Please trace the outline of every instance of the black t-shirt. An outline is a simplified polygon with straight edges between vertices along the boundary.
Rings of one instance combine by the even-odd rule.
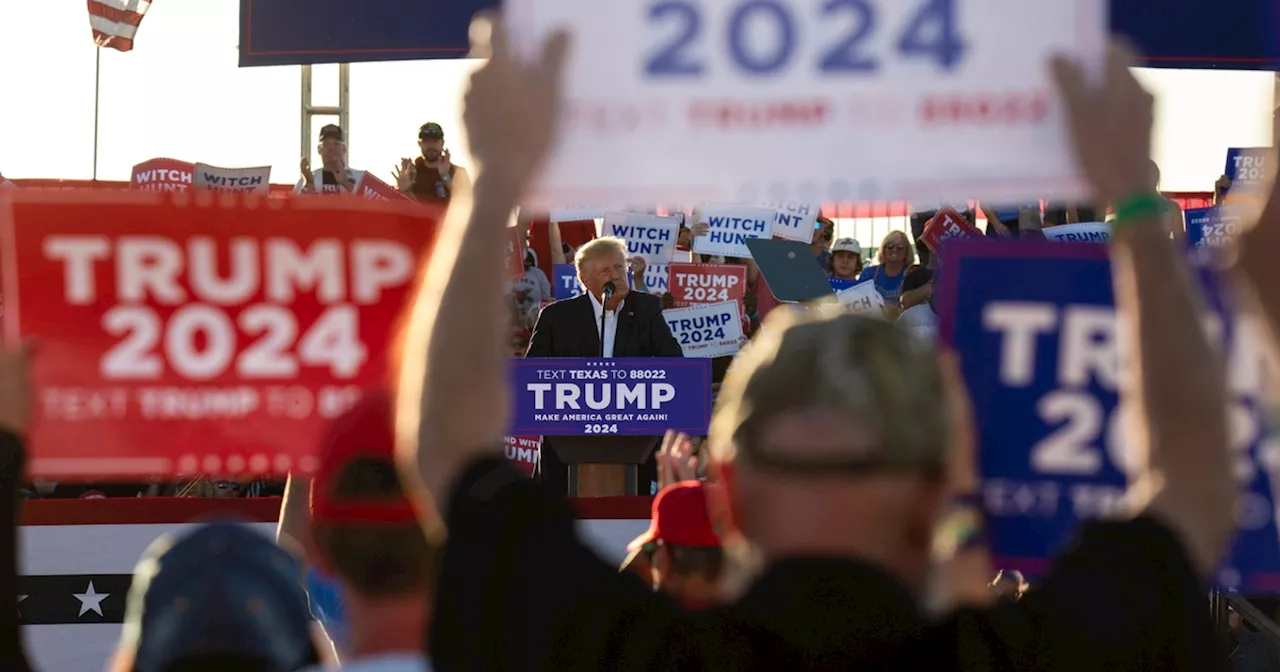
[[[1058,559],[1054,573],[1018,603],[987,611],[961,611],[938,623],[925,623],[909,593],[887,574],[861,562],[838,559],[793,559],[774,564],[737,603],[695,614],[680,609],[669,598],[646,589],[633,575],[619,574],[578,539],[571,506],[545,492],[496,456],[472,463],[452,492],[446,513],[449,532],[428,649],[437,670],[893,670],[1047,670],[1066,672],[1177,670],[1195,672],[1212,669],[1215,649],[1205,593],[1178,541],[1164,526],[1149,518],[1087,526],[1078,542]]]

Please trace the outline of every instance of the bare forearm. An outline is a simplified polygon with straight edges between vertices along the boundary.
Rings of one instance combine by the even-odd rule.
[[[548,238],[550,249],[551,258],[553,264],[564,264],[568,263],[564,253],[562,235],[558,222],[553,221],[548,224]]]
[[[1137,377],[1132,390],[1142,414],[1141,428],[1148,442],[1151,485],[1161,485],[1148,509],[1179,530],[1197,565],[1205,573],[1211,571],[1230,532],[1234,490],[1229,463],[1222,363],[1201,326],[1205,302],[1178,248],[1169,239],[1167,230],[1156,221],[1132,222],[1117,231],[1113,241],[1116,299],[1119,314],[1133,321],[1133,352]]]
[[[310,519],[309,501],[310,497],[310,479],[302,478],[290,473],[286,483],[277,530],[277,544],[292,552],[305,556],[306,548],[303,542],[306,527]],[[301,558],[309,562],[309,558]]]
[[[1234,269],[1238,277],[1246,282],[1265,318],[1272,336],[1271,348],[1276,346],[1276,336],[1280,334],[1280,264],[1275,263],[1273,250],[1280,244],[1280,198],[1273,196],[1262,212],[1257,226],[1242,237],[1237,246],[1239,257]]]
[[[401,412],[417,407],[416,427],[411,428],[417,439],[415,466],[423,484],[431,493],[441,493],[452,481],[457,469],[476,453],[499,446],[507,418],[506,360],[507,312],[504,308],[506,223],[515,204],[515,192],[482,177],[475,188],[473,200],[454,198],[412,310],[403,366]],[[401,425],[402,442],[410,427]]]

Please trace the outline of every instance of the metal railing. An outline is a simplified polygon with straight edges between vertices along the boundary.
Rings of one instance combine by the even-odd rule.
[[[1216,589],[1210,595],[1210,609],[1217,632],[1225,639],[1228,631],[1228,615],[1229,609],[1238,613],[1243,621],[1265,637],[1275,646],[1280,646],[1280,627],[1260,609],[1240,594]]]

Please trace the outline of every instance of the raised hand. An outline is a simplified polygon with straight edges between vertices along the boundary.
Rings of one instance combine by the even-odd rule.
[[[313,173],[310,167],[310,161],[308,156],[304,156],[301,160],[299,166],[302,179],[305,187],[309,189],[313,187],[314,185]]]
[[[399,190],[403,192],[407,192],[411,190],[416,180],[416,167],[413,161],[407,158],[402,158],[400,166],[392,171],[392,176]]]
[[[513,53],[502,20],[477,19],[472,28],[473,46],[476,53],[490,55],[488,62],[473,74],[465,101],[464,120],[471,143],[471,151],[481,174],[488,171],[501,189],[514,191],[517,196],[527,188],[550,153],[562,102],[562,75],[570,41],[566,33],[557,31],[545,43],[540,57],[526,60]]]
[[[1052,69],[1068,115],[1068,127],[1077,160],[1085,176],[1095,189],[1100,201],[1107,202],[1152,190],[1150,154],[1154,99],[1139,83],[1130,70],[1135,58],[1125,46],[1113,43],[1108,53],[1101,85],[1090,83],[1079,65],[1061,56],[1053,60]]]
[[[443,177],[448,177],[452,166],[451,159],[451,152],[446,148],[441,153],[437,168],[440,176]]]
[[[659,471],[659,487],[663,488],[674,483],[690,480],[697,480],[698,459],[694,454],[694,446],[686,434],[668,430],[664,437],[662,446],[655,458],[657,462]]]

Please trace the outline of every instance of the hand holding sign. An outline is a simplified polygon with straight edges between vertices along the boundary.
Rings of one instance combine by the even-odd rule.
[[[633,277],[643,277],[647,265],[643,256],[633,256],[628,260],[630,272]]]
[[[1059,51],[1089,59],[1102,55],[1107,5],[1099,0],[1058,3],[1018,3],[1005,0],[870,0],[819,2],[792,0],[710,3],[687,0],[509,0],[503,10],[526,43],[536,43],[551,29],[571,29],[577,46],[567,75],[564,135],[533,199],[549,204],[597,198],[630,204],[661,200],[757,203],[766,200],[803,201],[983,196],[1010,198],[1075,195],[1080,189],[1071,166],[1042,158],[1063,148],[1059,110],[1042,63]],[[938,155],[964,157],[965,168],[935,160]],[[1003,37],[995,42],[976,38],[978,30]],[[1020,53],[1022,67],[1010,67],[1009,52]],[[1062,30],[1026,31],[1028,26],[1062,26]]]
[[[499,176],[498,185],[520,192],[527,187],[550,151],[554,132],[560,115],[562,92],[562,73],[569,46],[568,35],[562,31],[556,31],[544,42],[540,58],[523,61],[512,53],[504,21],[477,18],[471,31],[474,51],[491,54],[489,61],[472,75],[465,101],[464,119],[471,144],[471,152],[480,170]]]
[[[1140,84],[1129,69],[1134,60],[1132,54],[1121,46],[1113,44],[1108,53],[1104,76],[1100,87],[1091,86],[1081,66],[1062,56],[1053,59],[1053,72],[1068,112],[1068,127],[1078,161],[1102,202],[1115,201],[1132,195],[1154,191],[1150,157],[1154,99]]]
[[[939,253],[944,245],[950,241],[968,238],[979,238],[983,236],[974,225],[969,222],[966,218],[949,206],[943,206],[928,223],[920,239],[932,250]]]

